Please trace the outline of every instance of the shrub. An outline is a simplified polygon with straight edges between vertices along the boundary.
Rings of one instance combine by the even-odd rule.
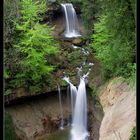
[[[132,132],[131,130],[131,134],[129,140],[136,140],[136,127],[133,127]]]
[[[8,78],[8,82],[9,88],[13,88],[24,87],[28,88],[33,92],[37,92],[41,91],[47,80],[50,80],[51,74],[55,67],[51,65],[51,61],[49,58],[53,59],[53,58],[59,51],[57,45],[52,36],[52,28],[45,24],[44,25],[39,22],[42,20],[42,15],[46,10],[46,4],[45,0],[41,2],[35,1],[37,2],[32,2],[32,0],[22,0],[20,3],[20,20],[18,21],[14,21],[15,29],[16,31],[16,35],[18,39],[13,43],[12,47],[7,50],[5,50],[5,78]],[[9,55],[12,62],[11,64],[9,61]],[[14,50],[15,52],[12,51]]]
[[[19,140],[19,139],[16,134],[14,130],[14,128],[11,116],[7,113],[5,113],[5,123],[4,128],[5,132],[4,137],[5,135],[5,140]]]
[[[127,78],[131,75],[132,67],[130,67],[135,61],[135,21],[132,13],[133,13],[131,8],[130,10],[130,5],[131,4],[126,1],[122,3],[121,3],[117,1],[110,2],[110,0],[108,0],[104,6],[103,8],[104,8],[98,22],[94,24],[94,29],[95,33],[91,36],[93,42],[92,43],[91,48],[96,51],[96,57],[101,61],[102,69],[102,74],[105,80],[106,79],[107,79],[114,76],[122,76],[126,78]]]

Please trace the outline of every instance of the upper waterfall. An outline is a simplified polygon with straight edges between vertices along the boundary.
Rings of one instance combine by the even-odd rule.
[[[62,8],[63,7],[65,15],[66,25],[66,29],[64,33],[64,36],[68,38],[78,37],[81,36],[79,32],[79,29],[77,16],[74,8],[72,4],[71,3],[67,3],[65,4],[61,4]]]

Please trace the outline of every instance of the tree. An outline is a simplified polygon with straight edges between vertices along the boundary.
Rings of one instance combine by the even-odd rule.
[[[96,56],[101,62],[103,75],[105,79],[114,76],[122,76],[126,78],[130,77],[133,74],[130,72],[135,70],[135,43],[136,45],[135,38],[135,22],[134,13],[131,7],[131,3],[130,2],[126,0],[120,1],[116,0],[112,1],[111,0],[107,0],[107,1],[101,3],[102,11],[102,13],[99,18],[99,22],[95,23],[94,25],[94,29],[95,33],[91,37],[93,41],[91,47],[92,49],[96,51]]]
[[[43,19],[41,14],[45,13],[46,9],[46,2],[43,0],[42,2],[38,2],[38,1],[34,2],[31,0],[22,0],[20,3],[20,20],[18,21],[14,21],[14,22],[16,29],[16,37],[19,39],[14,42],[12,47],[16,52],[16,58],[12,58],[15,62],[13,65],[9,67],[8,63],[5,63],[5,76],[10,79],[8,83],[10,88],[14,88],[23,87],[29,88],[29,90],[34,92],[38,92],[42,90],[44,85],[47,81],[49,78],[50,80],[51,73],[54,69],[54,66],[52,66],[50,61],[47,61],[47,58],[50,57],[55,56],[59,51],[57,45],[58,45],[54,40],[52,34],[52,28],[51,28],[46,24],[42,24],[39,22]],[[6,76],[8,71],[9,75],[10,76]],[[6,60],[8,56],[9,55],[6,55]]]

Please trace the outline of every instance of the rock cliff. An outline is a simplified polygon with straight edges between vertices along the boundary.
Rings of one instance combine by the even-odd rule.
[[[115,78],[112,80],[104,86],[105,87],[100,88],[99,94],[100,102],[103,108],[104,114],[103,120],[102,120],[100,128],[100,136],[99,140],[129,140],[130,134],[130,132],[132,129],[136,124],[136,97],[135,90],[130,90],[130,89],[126,82],[125,82],[120,78]]]

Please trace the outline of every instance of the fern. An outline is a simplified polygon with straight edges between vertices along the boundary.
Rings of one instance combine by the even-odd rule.
[[[42,20],[42,15],[46,10],[46,4],[45,0],[41,2],[38,1],[34,2],[31,0],[21,0],[20,5],[20,12],[21,16],[19,22],[15,21],[14,23],[15,23],[16,30],[18,34],[19,39],[18,40],[13,46],[17,51],[18,54],[20,58],[17,63],[18,67],[17,71],[14,71],[14,73],[12,73],[12,79],[9,83],[10,87],[13,88],[17,88],[23,86],[27,88],[33,92],[38,92],[42,90],[44,85],[51,76],[52,71],[54,70],[55,66],[52,66],[50,61],[51,60],[47,61],[47,57],[54,56],[59,53],[58,45],[54,40],[52,34],[52,28],[47,25],[40,24],[40,20]]]

